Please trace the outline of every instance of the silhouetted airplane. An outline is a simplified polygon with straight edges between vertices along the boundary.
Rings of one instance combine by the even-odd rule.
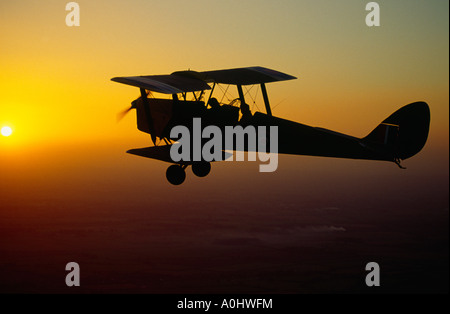
[[[290,75],[262,67],[249,67],[232,69],[200,72],[192,71],[181,71],[166,75],[139,76],[133,77],[114,77],[113,81],[140,88],[141,97],[132,102],[132,106],[120,114],[121,118],[132,109],[137,109],[137,127],[140,131],[150,134],[155,146],[129,150],[128,153],[172,163],[165,174],[170,183],[177,185],[185,181],[185,170],[190,164],[195,175],[202,177],[210,172],[210,160],[201,159],[179,160],[175,161],[171,153],[171,148],[180,138],[179,134],[171,136],[171,130],[177,126],[184,126],[194,134],[195,118],[201,118],[202,126],[213,125],[224,131],[227,126],[262,127],[278,126],[278,132],[278,153],[289,154],[360,159],[390,161],[402,168],[400,162],[418,153],[425,145],[428,135],[430,120],[429,106],[424,102],[415,102],[401,108],[387,118],[365,137],[359,138],[321,128],[309,126],[273,116],[266,89],[266,83],[296,79]],[[265,105],[266,113],[258,112],[252,113],[246,103],[242,86],[256,84],[260,86]],[[221,104],[212,96],[218,84],[236,85],[239,97],[226,104]],[[244,147],[236,147],[235,142],[231,146],[223,142],[222,150],[255,151],[255,147],[250,145],[248,137]],[[152,92],[172,95],[171,99],[152,98]],[[270,140],[275,140],[267,133],[265,147],[269,147]],[[194,100],[187,100],[187,93],[192,93]],[[165,144],[160,146],[155,145],[162,140]]]

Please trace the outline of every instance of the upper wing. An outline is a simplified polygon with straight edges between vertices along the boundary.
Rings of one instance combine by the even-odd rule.
[[[111,79],[113,81],[145,89],[156,92],[168,94],[173,94],[206,90],[212,89],[207,83],[217,83],[237,85],[249,85],[266,83],[296,79],[296,77],[277,71],[262,67],[248,67],[246,68],[240,68],[201,72],[189,71],[183,71],[175,72],[169,75],[136,76],[130,77],[116,77]]]
[[[174,94],[181,93],[199,91],[212,89],[205,81],[192,77],[183,76],[183,75],[172,74],[170,75],[139,76],[129,77],[117,77],[110,79],[113,81],[137,87],[156,92],[167,94]]]
[[[240,85],[249,85],[266,83],[296,79],[296,77],[277,71],[262,67],[248,67],[244,68],[239,68],[222,70],[199,72],[203,75],[203,79],[207,82],[211,82],[227,84]]]

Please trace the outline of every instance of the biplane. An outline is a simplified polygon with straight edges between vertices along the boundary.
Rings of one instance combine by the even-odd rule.
[[[202,118],[202,125],[214,125],[222,129],[228,126],[278,126],[278,154],[288,154],[385,161],[393,162],[402,168],[401,161],[413,156],[421,150],[427,141],[430,121],[430,111],[427,103],[421,101],[409,104],[399,109],[383,121],[365,137],[360,138],[317,127],[310,126],[278,117],[273,116],[266,87],[270,83],[296,79],[296,77],[263,67],[240,68],[199,72],[190,70],[175,72],[169,75],[158,75],[123,77],[115,77],[110,80],[140,88],[140,97],[133,101],[130,107],[120,114],[121,118],[132,109],[136,110],[138,130],[149,134],[153,142],[153,146],[128,150],[127,153],[171,163],[166,172],[166,176],[169,182],[175,185],[183,183],[186,176],[185,170],[189,165],[196,176],[203,177],[209,174],[211,169],[211,162],[206,160],[176,161],[171,158],[170,148],[180,139],[170,134],[173,127],[182,125],[192,130],[194,118]],[[257,110],[252,111],[246,102],[244,90],[247,86],[257,86],[262,94],[265,112]],[[229,101],[218,100],[214,97],[218,86],[234,88],[238,97]],[[226,150],[232,150],[237,148],[223,145],[223,161],[227,158]],[[155,97],[154,93],[165,94],[165,97]],[[248,145],[241,150],[248,151]]]

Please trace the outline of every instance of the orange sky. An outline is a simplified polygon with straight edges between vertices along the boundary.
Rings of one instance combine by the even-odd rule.
[[[448,292],[449,136],[449,1],[437,0],[380,0],[381,26],[368,28],[365,23],[367,1],[353,0],[222,0],[80,0],[81,27],[66,27],[66,1],[58,0],[0,1],[0,128],[6,125],[14,129],[11,137],[0,137],[0,292],[77,293],[102,292],[159,293],[323,293],[352,291],[370,293],[363,281],[364,263],[375,260],[382,264],[382,288],[376,292]],[[428,142],[419,154],[404,161],[405,171],[387,162],[279,155],[277,172],[259,174],[256,162],[214,162],[209,176],[197,179],[188,168],[186,181],[180,186],[170,186],[165,177],[167,163],[126,154],[127,149],[150,146],[149,135],[137,131],[134,111],[117,124],[115,115],[139,95],[139,89],[110,81],[111,77],[162,74],[188,69],[201,71],[262,65],[295,76],[299,79],[267,85],[274,115],[363,138],[399,107],[417,101],[427,101],[431,110],[431,124]],[[82,288],[69,291],[64,282],[64,266],[69,260],[81,263]]]
[[[226,1],[222,2],[200,1],[79,1],[81,12],[81,27],[65,26],[65,1],[54,0],[45,2],[25,1],[1,4],[0,21],[2,32],[0,36],[0,126],[9,125],[15,132],[8,138],[0,137],[2,167],[25,160],[36,151],[45,151],[51,160],[52,150],[65,150],[78,145],[80,150],[96,150],[94,143],[119,145],[123,153],[128,148],[148,145],[148,137],[136,131],[134,115],[130,114],[119,124],[115,124],[116,113],[126,107],[139,94],[137,89],[111,82],[113,76],[164,74],[183,69],[207,70],[258,65],[276,69],[297,76],[298,80],[271,84],[268,88],[275,115],[361,137],[366,135],[382,120],[403,105],[422,99],[430,105],[432,119],[429,140],[423,152],[436,167],[448,171],[449,114],[448,69],[448,1],[379,1],[381,9],[381,27],[366,27],[365,22],[366,11],[363,3],[352,1],[280,1]],[[134,158],[121,156],[125,162],[136,163]],[[68,156],[64,163],[76,157]]]

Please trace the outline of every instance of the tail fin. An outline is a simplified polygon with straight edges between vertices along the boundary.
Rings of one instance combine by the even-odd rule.
[[[364,142],[374,144],[375,146],[392,154],[394,161],[407,159],[418,153],[424,146],[428,137],[430,121],[430,111],[426,102],[416,102],[405,106],[396,111],[379,125],[367,136],[363,140]]]

